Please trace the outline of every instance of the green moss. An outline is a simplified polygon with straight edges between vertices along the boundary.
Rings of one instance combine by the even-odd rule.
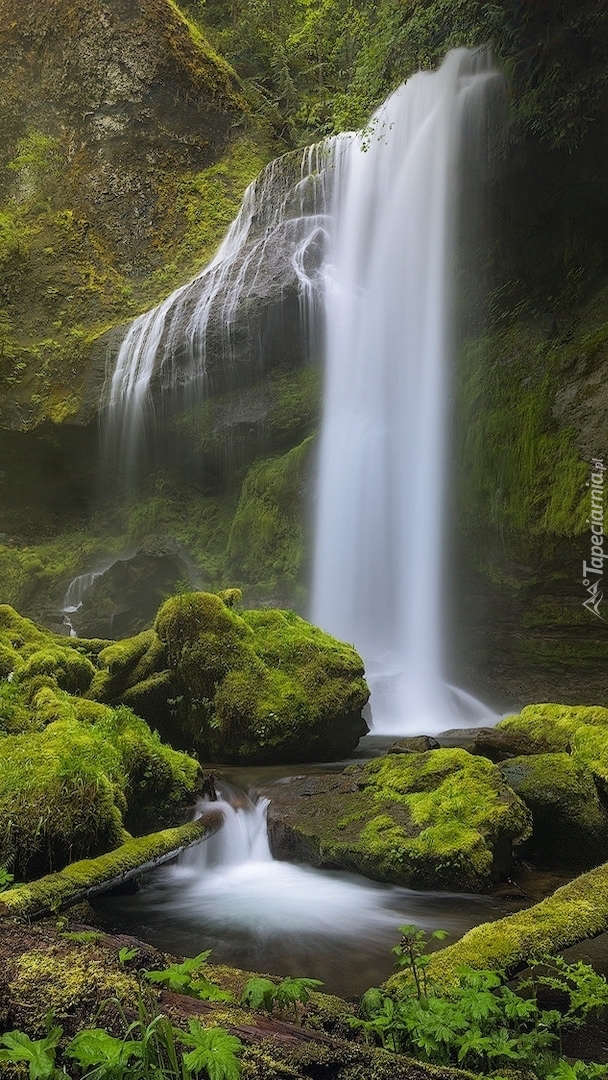
[[[477,969],[497,969],[516,970],[544,954],[554,954],[589,937],[593,937],[608,930],[608,865],[604,864],[560,888],[550,897],[527,909],[492,923],[483,924],[472,929],[456,943],[431,955],[429,970],[434,979],[446,985],[457,981],[459,967],[465,965]],[[388,986],[397,990],[406,980],[406,976],[399,974],[389,979]]]
[[[386,756],[346,770],[339,781],[324,782],[320,777],[314,790],[305,781],[301,794],[297,786],[287,790],[292,802],[279,812],[279,820],[295,838],[296,847],[312,853],[312,861],[359,871],[375,878],[414,888],[443,888],[471,892],[487,890],[492,880],[508,870],[511,842],[530,833],[530,816],[522,801],[506,786],[497,768],[484,758],[474,758],[462,750],[445,750]]]
[[[16,962],[16,969],[9,987],[19,1001],[27,1001],[33,1006],[42,1000],[42,1006],[39,1010],[40,1022],[49,1009],[53,1012],[54,1019],[60,1021],[70,1016],[77,1005],[79,1011],[88,1012],[92,1021],[102,999],[117,998],[125,1005],[136,1006],[138,985],[135,977],[123,970],[111,969],[87,948],[79,948],[65,951],[59,954],[41,950],[21,954]]]
[[[216,595],[192,592],[168,599],[158,612],[155,627],[174,671],[181,702],[177,720],[183,731],[205,753],[223,760],[273,760],[278,757],[305,760],[321,753],[331,755],[364,730],[361,721],[356,719],[368,696],[361,661],[355,651],[318,630],[293,613],[281,611],[246,611],[239,615]]]
[[[515,322],[506,329],[471,343],[464,354],[459,372],[458,475],[459,498],[465,518],[471,518],[470,527],[491,526],[519,532],[531,542],[538,535],[570,536],[582,533],[589,513],[587,480],[588,467],[574,447],[572,431],[559,428],[552,414],[556,383],[564,358],[559,345],[547,342],[534,327]]]
[[[525,707],[520,713],[502,720],[497,726],[498,730],[521,732],[529,738],[537,753],[554,753],[565,752],[570,749],[572,738],[582,725],[606,729],[606,736],[608,740],[608,709],[597,706],[569,706],[557,704],[538,704]]]
[[[59,687],[73,693],[84,693],[88,688],[95,673],[95,668],[89,659],[72,648],[62,648],[57,646],[37,651],[31,654],[20,669],[19,674],[20,681],[25,681],[36,675],[51,675]]]
[[[552,753],[511,758],[499,766],[505,781],[523,800],[532,812],[533,833],[521,850],[522,858],[532,857],[535,863],[589,868],[608,856],[608,817],[599,799],[592,771],[583,764],[576,750],[574,758],[565,753]],[[606,749],[608,741],[601,729],[582,727],[580,731],[590,733],[592,738],[581,742],[594,762]],[[593,736],[597,737],[599,745],[594,745]]]
[[[3,824],[0,846],[0,862],[15,867],[20,876],[64,863],[69,858],[114,846],[124,837],[124,824],[133,829],[176,820],[194,800],[199,770],[197,762],[161,743],[158,735],[127,708],[114,709],[73,694],[87,689],[91,692],[103,671],[98,671],[86,655],[86,643],[76,639],[54,638],[6,606],[0,608],[0,638],[9,639],[21,664],[13,681],[0,680],[0,731],[7,736],[2,740],[3,772],[0,781],[0,820]],[[144,659],[150,651],[157,657],[159,643],[153,630],[109,654],[109,661],[120,675],[119,657],[133,676],[145,670]],[[107,654],[103,642],[91,642],[90,654],[100,659]]]
[[[72,863],[57,873],[50,874],[31,883],[14,888],[2,895],[0,907],[3,913],[25,918],[32,916],[42,911],[58,911],[74,902],[81,899],[84,893],[122,874],[128,874],[147,863],[176,851],[186,845],[192,844],[203,838],[206,827],[199,823],[191,823],[179,827],[136,838],[129,838],[115,850],[92,859],[81,859]]]
[[[241,495],[230,530],[227,551],[231,564],[238,567],[251,580],[275,583],[288,578],[292,586],[298,580],[304,564],[304,499],[306,478],[314,442],[313,437],[309,437],[282,457],[274,458],[252,466],[243,484]]]
[[[126,777],[119,752],[99,734],[71,720],[57,720],[40,732],[5,736],[2,741],[3,768],[0,777],[0,863],[12,867],[20,877],[63,864],[69,859],[116,846],[124,837],[121,814],[123,808]]]

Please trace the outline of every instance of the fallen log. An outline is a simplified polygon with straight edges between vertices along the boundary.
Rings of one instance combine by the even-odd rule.
[[[192,823],[130,840],[111,852],[91,859],[80,860],[67,866],[63,870],[45,876],[33,882],[13,888],[0,896],[0,915],[11,916],[21,919],[36,920],[58,912],[90,898],[119,887],[132,878],[174,859],[186,849],[201,842],[223,823],[222,811],[212,811]]]

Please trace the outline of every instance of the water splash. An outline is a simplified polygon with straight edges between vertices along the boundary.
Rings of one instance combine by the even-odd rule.
[[[371,687],[374,729],[378,732],[435,731],[464,722],[490,722],[492,714],[467,694],[445,686],[442,626],[444,615],[442,565],[444,553],[449,376],[452,347],[452,287],[458,207],[487,129],[490,104],[502,82],[485,55],[462,49],[451,52],[438,72],[416,74],[383,105],[372,121],[371,132],[352,137],[337,161],[325,288],[327,343],[325,407],[321,441],[312,610],[312,620],[342,639],[353,642],[363,655]]]

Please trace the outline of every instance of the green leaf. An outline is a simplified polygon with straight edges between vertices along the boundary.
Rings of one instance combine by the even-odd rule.
[[[183,1060],[187,1068],[196,1073],[206,1070],[209,1080],[240,1080],[241,1072],[241,1064],[235,1055],[243,1050],[242,1041],[220,1028],[203,1028],[199,1021],[189,1020],[189,1033],[179,1032],[178,1036],[180,1040],[194,1048],[183,1056]]]
[[[49,1030],[45,1039],[33,1041],[24,1033],[17,1030],[7,1033],[0,1037],[0,1042],[8,1049],[0,1050],[0,1061],[13,1062],[23,1061],[28,1063],[30,1080],[51,1080],[55,1073],[55,1052],[62,1034],[62,1028],[54,1027]]]
[[[268,1011],[271,1011],[274,1003],[277,989],[277,985],[269,979],[261,978],[251,978],[245,985],[241,997],[241,1002],[251,1008],[256,1009],[262,1007]]]
[[[141,1041],[126,1041],[114,1037],[102,1029],[85,1029],[76,1035],[65,1049],[64,1054],[76,1060],[80,1066],[85,1067],[100,1065],[105,1065],[112,1068],[126,1064],[132,1057],[141,1056]]]
[[[119,963],[124,964],[134,958],[138,953],[139,949],[135,947],[133,948],[121,947],[118,954]]]

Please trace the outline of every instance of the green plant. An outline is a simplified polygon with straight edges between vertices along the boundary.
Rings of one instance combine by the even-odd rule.
[[[543,959],[541,966],[534,968],[530,977],[520,982],[516,992],[507,985],[505,972],[460,967],[458,985],[445,992],[429,976],[427,947],[430,940],[446,937],[445,932],[435,931],[430,937],[414,925],[400,927],[402,938],[393,951],[397,956],[397,965],[411,975],[410,983],[393,998],[375,987],[366,992],[361,1001],[362,1017],[350,1018],[351,1026],[362,1030],[367,1041],[379,1043],[386,1049],[407,1054],[435,1065],[457,1065],[485,1075],[518,1064],[532,1069],[547,1080],[572,1080],[576,1077],[594,1078],[608,1075],[608,1067],[582,1063],[566,1064],[561,1057],[563,1028],[582,1025],[592,1012],[608,1006],[608,985],[606,979],[581,962],[569,965],[561,958]],[[537,997],[540,986],[560,991],[568,1002],[563,1009],[542,1009]]]
[[[121,947],[118,954],[118,959],[121,964],[126,964],[138,954],[139,949],[135,947],[131,948],[127,947]]]
[[[96,942],[102,939],[104,935],[100,931],[89,931],[69,932],[65,931],[61,933],[61,937],[77,943],[88,944]]]
[[[146,971],[145,976],[151,983],[164,985],[171,991],[184,994],[204,1000],[231,1001],[232,995],[213,984],[200,973],[210,953],[209,949],[179,964],[175,963],[160,971]]]
[[[310,990],[324,985],[321,981],[313,979],[287,977],[278,984],[267,978],[254,977],[245,984],[240,1001],[252,1008],[263,1008],[271,1013],[276,1004],[279,1010],[283,1011],[289,1006],[293,1007],[296,1022],[299,1022],[298,1004],[306,1004],[310,997]]]
[[[178,1040],[193,1048],[183,1056],[183,1062],[192,1073],[197,1076],[204,1070],[210,1080],[239,1080],[241,1073],[241,1065],[236,1055],[242,1048],[241,1041],[221,1028],[203,1028],[198,1020],[189,1020],[189,1033],[177,1032]]]
[[[5,891],[13,886],[14,882],[14,875],[8,872],[4,866],[0,866],[0,892]]]
[[[46,1036],[41,1039],[34,1041],[26,1034],[17,1030],[6,1033],[0,1037],[0,1042],[6,1049],[0,1049],[0,1062],[15,1063],[23,1062],[28,1065],[30,1080],[52,1080],[66,1074],[59,1071],[55,1064],[56,1049],[63,1033],[62,1028],[52,1025],[52,1015],[48,1014],[46,1020]]]

